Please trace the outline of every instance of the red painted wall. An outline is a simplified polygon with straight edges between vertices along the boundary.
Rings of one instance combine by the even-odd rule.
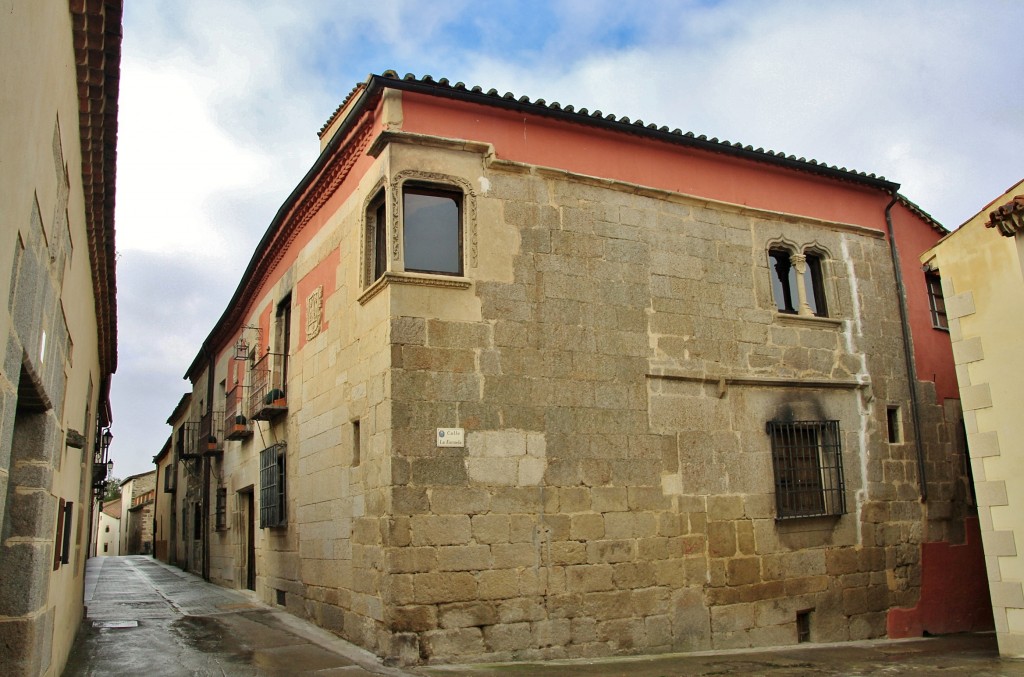
[[[885,230],[884,207],[889,198],[880,191],[815,175],[725,155],[663,143],[653,139],[477,105],[403,92],[404,131],[493,143],[498,158],[550,167],[761,208],[862,225],[879,230]]]
[[[914,346],[915,366],[919,380],[935,381],[938,399],[940,403],[947,398],[960,399],[950,339],[948,331],[935,329],[932,324],[924,272],[920,264],[919,256],[937,242],[942,236],[930,228],[922,228],[922,220],[901,204],[896,204],[892,211],[893,226],[900,257],[903,278],[907,296],[908,314]]]
[[[921,637],[926,633],[934,635],[958,632],[993,630],[994,626],[978,518],[968,518],[965,522],[967,536],[963,545],[951,545],[945,542],[924,543],[922,547],[922,585],[920,602],[913,609],[890,609],[887,620],[887,633],[890,638]]]
[[[306,299],[316,287],[323,285],[322,309],[326,309],[327,302],[336,289],[336,276],[340,260],[340,246],[331,252],[305,276],[296,285],[297,302],[300,309],[300,326],[297,349],[304,347],[307,342],[305,329],[308,317],[307,312]],[[321,332],[326,331],[328,327],[328,317],[325,311],[322,315]]]

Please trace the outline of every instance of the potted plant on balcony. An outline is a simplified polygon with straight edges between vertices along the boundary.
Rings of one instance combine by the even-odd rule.
[[[217,437],[211,434],[207,439],[207,452],[216,452],[218,449],[218,442]]]
[[[265,404],[269,405],[269,406],[282,408],[286,407],[286,403],[285,394],[283,390],[279,388],[274,388],[268,393],[265,399]]]

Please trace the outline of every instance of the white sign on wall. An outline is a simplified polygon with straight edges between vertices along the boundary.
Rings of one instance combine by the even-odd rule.
[[[463,428],[437,428],[436,447],[465,447],[464,440],[465,436]]]

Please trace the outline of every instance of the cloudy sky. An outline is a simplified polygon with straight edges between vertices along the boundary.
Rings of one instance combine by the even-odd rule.
[[[902,184],[901,191],[948,227],[955,228],[1024,175],[1021,151],[1024,146],[1024,50],[1019,48],[1024,3],[1014,0],[829,1],[695,0],[489,0],[372,0],[134,0],[125,3],[117,190],[119,367],[113,381],[115,475],[121,477],[147,471],[171,429],[164,423],[188,384],[181,378],[233,292],[255,246],[282,202],[317,157],[319,128],[357,82],[389,68],[589,108],[879,174]]]

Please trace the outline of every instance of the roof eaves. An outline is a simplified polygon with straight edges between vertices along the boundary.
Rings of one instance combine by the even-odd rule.
[[[214,352],[216,347],[233,321],[239,319],[243,310],[241,301],[245,298],[267,250],[290,213],[330,160],[339,146],[343,145],[348,133],[358,121],[362,113],[379,95],[382,88],[378,87],[372,90],[367,86],[376,76],[370,76],[367,82],[357,86],[349,98],[354,95],[357,99],[349,105],[348,98],[339,110],[348,107],[346,117],[341,126],[328,142],[312,165],[278,209],[255,249],[228,304],[201,346],[186,373],[186,378],[197,369],[201,361]]]
[[[896,195],[898,202],[904,206],[917,216],[923,220],[935,230],[944,236],[951,232],[918,205],[901,194]]]

